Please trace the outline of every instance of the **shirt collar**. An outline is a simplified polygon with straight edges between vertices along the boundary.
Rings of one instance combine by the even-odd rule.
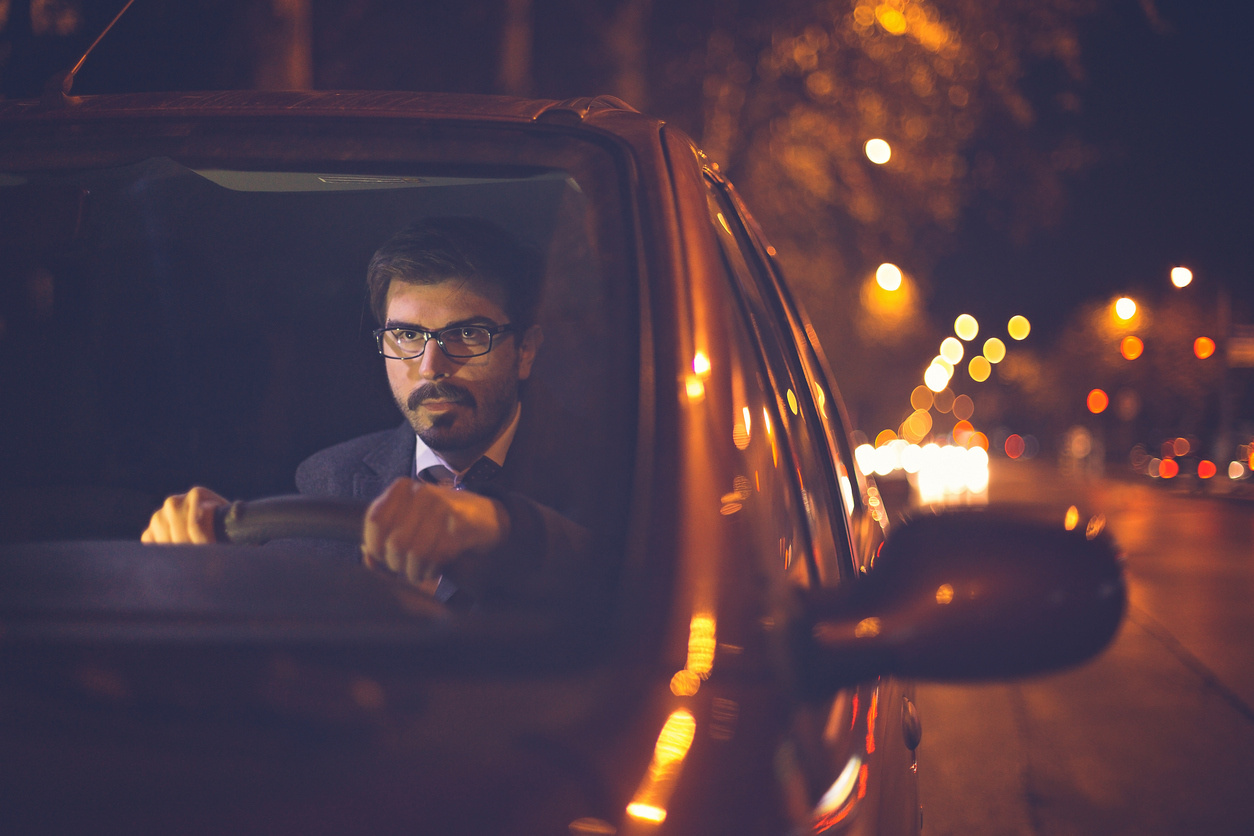
[[[499,466],[503,466],[508,452],[516,433],[521,413],[521,402],[515,408],[513,416],[509,423],[493,442],[483,456],[489,459]],[[426,445],[422,438],[416,436],[416,446],[413,475],[420,473],[428,467],[439,465],[443,466],[460,478],[469,468],[460,471],[453,468],[438,454]]]

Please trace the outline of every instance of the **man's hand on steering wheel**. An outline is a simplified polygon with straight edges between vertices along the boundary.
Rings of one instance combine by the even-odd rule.
[[[152,544],[204,544],[216,542],[214,530],[214,514],[217,509],[229,505],[227,500],[209,489],[197,486],[192,488],[187,493],[169,496],[162,506],[151,516],[149,524],[141,536],[141,542]]]
[[[504,543],[509,531],[509,518],[504,506],[498,501],[479,494],[402,478],[392,483],[367,509],[364,525],[362,551],[367,566],[383,566],[406,577],[415,585],[431,581],[443,573],[445,565],[462,556],[487,553]]]

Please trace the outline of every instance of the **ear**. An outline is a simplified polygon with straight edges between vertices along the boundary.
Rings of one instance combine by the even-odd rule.
[[[537,324],[530,327],[519,337],[518,348],[519,361],[518,370],[518,380],[526,380],[530,375],[532,367],[544,337],[541,327]]]

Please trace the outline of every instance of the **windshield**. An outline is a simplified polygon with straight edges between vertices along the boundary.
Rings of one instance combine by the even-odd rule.
[[[93,143],[61,130],[39,152],[0,155],[0,463],[1,543],[117,538],[136,541],[164,497],[201,484],[232,500],[296,493],[295,472],[312,455],[334,445],[404,425],[385,368],[384,360],[364,279],[373,253],[396,232],[437,219],[473,219],[499,230],[540,260],[543,284],[535,319],[543,334],[529,378],[520,383],[523,423],[539,421],[555,455],[534,457],[555,467],[571,505],[554,509],[588,531],[601,560],[613,561],[626,524],[636,411],[636,290],[614,160],[603,148],[556,133],[361,124],[330,129],[187,123],[154,127],[148,136],[122,137],[115,126],[96,127]]]

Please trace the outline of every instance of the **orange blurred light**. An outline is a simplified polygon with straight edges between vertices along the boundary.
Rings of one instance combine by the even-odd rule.
[[[885,429],[878,434],[875,441],[875,446],[880,447],[897,439],[897,435],[892,429]]]
[[[1106,410],[1109,405],[1109,398],[1106,392],[1100,389],[1092,389],[1087,396],[1087,407],[1092,414],[1099,414]]]
[[[1023,438],[1017,434],[1013,434],[1007,437],[1004,447],[1007,456],[1012,459],[1016,459],[1023,455],[1026,448],[1026,444]]]
[[[1209,479],[1215,476],[1218,470],[1216,465],[1212,462],[1208,460],[1203,460],[1198,463],[1197,473],[1200,479]]]
[[[1123,357],[1128,360],[1133,360],[1138,358],[1143,353],[1144,347],[1143,341],[1139,338],[1135,336],[1127,336],[1120,342],[1120,352]]]
[[[1198,337],[1194,343],[1194,353],[1197,358],[1202,359],[1206,359],[1210,357],[1215,353],[1216,347],[1215,341],[1207,337]]]
[[[1163,459],[1159,465],[1159,474],[1161,478],[1168,479],[1173,478],[1178,474],[1179,470],[1177,462],[1173,459]]]
[[[989,448],[989,441],[984,432],[976,431],[971,437],[969,447],[970,448],[980,447],[987,452]]]
[[[1010,336],[1016,340],[1023,340],[1030,334],[1030,322],[1024,317],[1020,315],[1015,315],[1009,320],[1007,329]]]
[[[1177,437],[1171,444],[1172,455],[1176,457],[1182,457],[1188,455],[1191,450],[1191,445],[1188,439],[1181,437]]]
[[[968,445],[975,431],[973,426],[969,421],[961,420],[955,423],[952,434],[955,443],[964,447]]]

